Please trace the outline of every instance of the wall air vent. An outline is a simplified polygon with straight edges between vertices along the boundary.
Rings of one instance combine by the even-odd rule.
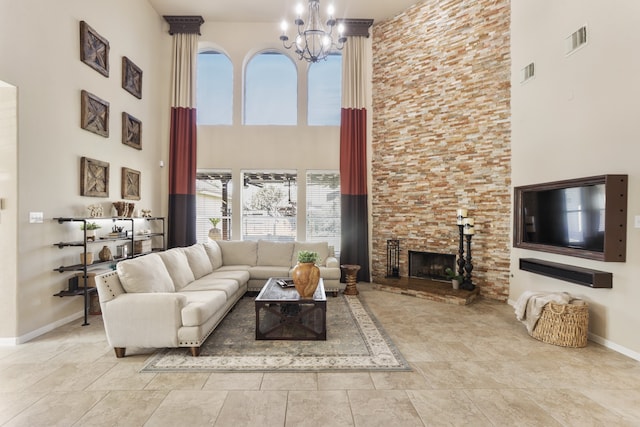
[[[580,28],[565,39],[565,47],[567,55],[572,53],[587,43],[587,26],[583,26]]]
[[[535,76],[535,67],[533,62],[525,66],[521,71],[521,83],[523,83],[529,80]]]

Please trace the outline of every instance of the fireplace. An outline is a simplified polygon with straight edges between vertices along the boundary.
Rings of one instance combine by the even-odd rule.
[[[455,272],[456,270],[456,255],[427,252],[411,251],[410,249],[409,254],[409,276],[419,278],[444,281],[448,280],[445,273],[445,269],[450,268]]]

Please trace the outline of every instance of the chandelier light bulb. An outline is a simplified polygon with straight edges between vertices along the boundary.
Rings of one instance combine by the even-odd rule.
[[[287,22],[283,19],[280,25],[280,27],[282,31],[283,34],[287,32],[288,26]]]
[[[337,28],[339,34],[342,35],[344,33],[345,29],[344,24],[340,23]]]
[[[302,14],[304,10],[304,8],[302,4],[300,3],[298,3],[295,9],[297,17],[300,17]]]
[[[330,4],[327,9],[327,12],[330,17],[334,15],[335,11],[333,4]]]

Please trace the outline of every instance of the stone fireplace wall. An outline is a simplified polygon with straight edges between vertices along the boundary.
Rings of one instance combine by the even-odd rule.
[[[508,298],[511,212],[510,91],[510,9],[508,0],[467,0],[445,1],[428,0],[419,3],[393,19],[373,25],[373,46],[372,223],[372,274],[375,281],[386,276],[386,240],[394,238],[400,239],[400,275],[406,278],[408,271],[408,250],[457,254],[459,230],[455,224],[456,208],[466,208],[475,220],[476,234],[472,241],[473,271],[474,282],[485,296],[504,301]]]

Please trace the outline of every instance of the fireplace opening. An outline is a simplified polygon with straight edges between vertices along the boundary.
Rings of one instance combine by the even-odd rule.
[[[435,280],[448,281],[445,271],[447,268],[451,268],[455,273],[456,269],[456,255],[428,252],[413,251],[409,250],[409,276],[411,277]]]

